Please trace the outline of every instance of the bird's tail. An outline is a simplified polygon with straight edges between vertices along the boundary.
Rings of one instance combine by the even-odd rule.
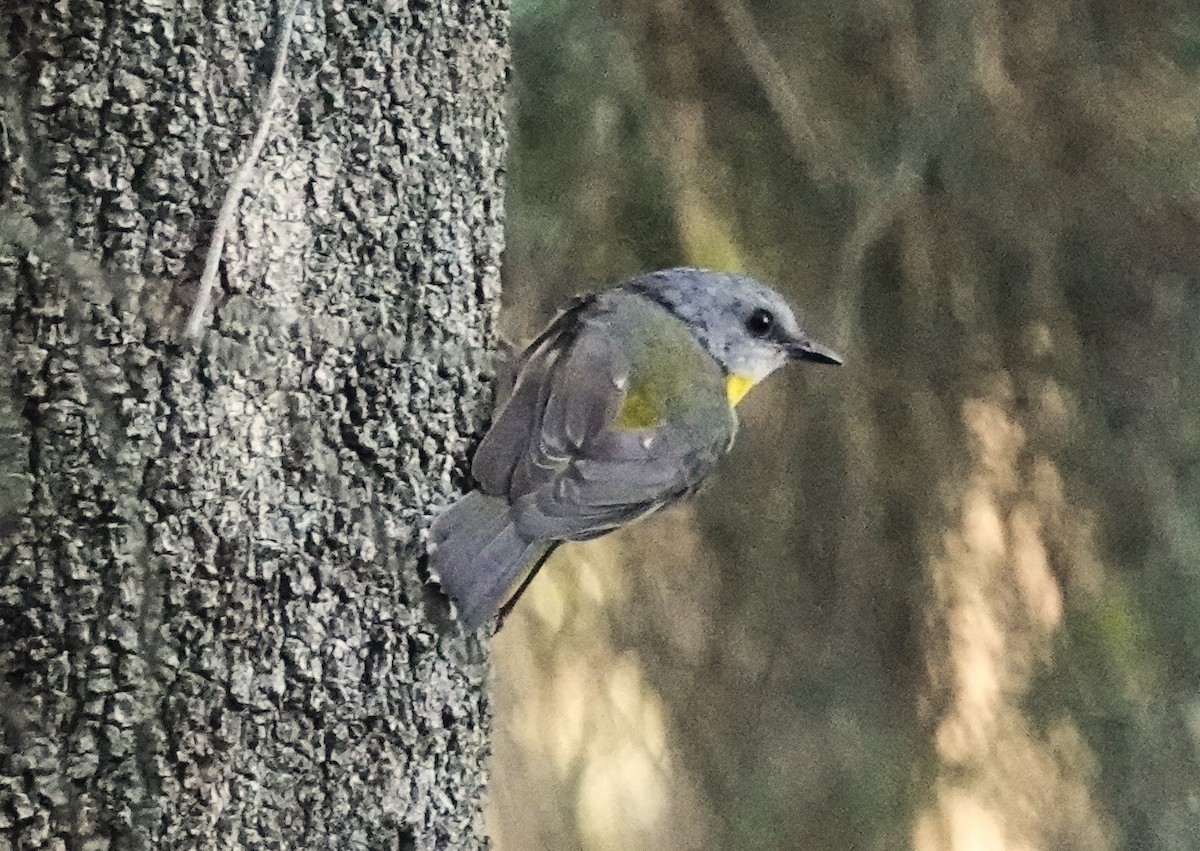
[[[544,543],[527,541],[519,534],[509,517],[509,506],[505,500],[476,491],[466,495],[437,518],[431,529],[430,563],[431,573],[455,604],[459,619],[467,630],[474,630],[496,612],[524,567],[545,547]]]

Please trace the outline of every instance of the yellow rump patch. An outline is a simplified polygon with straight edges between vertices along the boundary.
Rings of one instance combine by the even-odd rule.
[[[649,428],[659,425],[661,420],[657,407],[651,400],[644,388],[636,387],[628,391],[619,410],[614,423],[618,428],[629,429],[636,429]]]
[[[737,374],[731,374],[727,376],[726,386],[727,396],[731,407],[736,406],[756,383],[754,379],[748,376]]]

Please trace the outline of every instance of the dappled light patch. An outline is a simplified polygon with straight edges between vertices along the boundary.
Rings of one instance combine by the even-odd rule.
[[[501,714],[508,721],[497,730],[497,761],[503,768],[528,763],[531,768],[494,787],[493,808],[520,795],[521,801],[547,794],[538,788],[541,773],[574,821],[571,829],[587,849],[617,849],[660,846],[680,817],[680,786],[687,783],[671,759],[663,701],[644,677],[642,662],[635,653],[620,650],[603,637],[609,606],[627,603],[629,570],[639,569],[635,556],[646,544],[630,547],[636,530],[602,540],[564,547],[550,560],[496,640]],[[501,847],[539,847],[526,820],[509,816],[499,824],[497,840]],[[644,569],[654,569],[665,562],[648,554]],[[661,529],[679,525],[669,518],[652,522]]]
[[[1081,738],[1067,720],[1059,721],[1058,744],[1028,724],[1022,704],[1036,674],[1052,662],[1052,638],[1063,617],[1062,589],[1051,571],[1044,516],[1052,519],[1051,529],[1071,522],[1072,508],[1064,502],[1053,465],[1045,459],[1027,460],[1025,431],[1016,423],[1010,379],[993,381],[991,395],[967,400],[962,407],[973,467],[958,498],[960,524],[944,531],[942,552],[930,564],[944,628],[930,633],[930,656],[946,663],[931,670],[934,691],[944,696],[936,727],[937,777],[932,800],[918,815],[913,827],[916,851],[957,851],[1045,847],[1054,829],[1042,810],[1072,807],[1072,820],[1094,837],[1093,848],[1111,847],[1103,820],[1089,789],[1091,777],[1070,770],[1079,757]],[[1074,542],[1095,549],[1085,536]],[[1067,753],[1061,745],[1067,738],[1074,744]]]

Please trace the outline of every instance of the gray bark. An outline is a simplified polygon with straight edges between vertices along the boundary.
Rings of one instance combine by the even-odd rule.
[[[483,653],[445,618],[445,603],[424,581],[421,560],[428,517],[448,499],[488,403],[489,342],[498,287],[507,16],[504,0],[376,1],[300,0],[279,107],[226,244],[209,328],[197,344],[182,335],[217,211],[260,119],[285,3],[190,0],[164,4],[44,3],[16,0],[0,9],[0,375],[0,575],[0,848],[467,848],[485,845],[480,811],[490,724]]]

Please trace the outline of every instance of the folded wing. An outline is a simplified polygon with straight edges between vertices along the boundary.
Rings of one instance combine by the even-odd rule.
[[[529,350],[514,392],[477,453],[472,471],[486,493],[507,496],[518,531],[529,540],[591,539],[650,512],[694,489],[726,448],[731,433],[701,434],[667,418],[648,428],[622,428],[615,424],[636,371],[629,352],[635,348],[621,337],[630,324],[620,319],[621,302],[612,306],[594,301],[579,303],[561,316]],[[650,315],[662,326],[638,327],[638,333],[685,333],[669,317]],[[690,337],[680,342],[691,346]]]

